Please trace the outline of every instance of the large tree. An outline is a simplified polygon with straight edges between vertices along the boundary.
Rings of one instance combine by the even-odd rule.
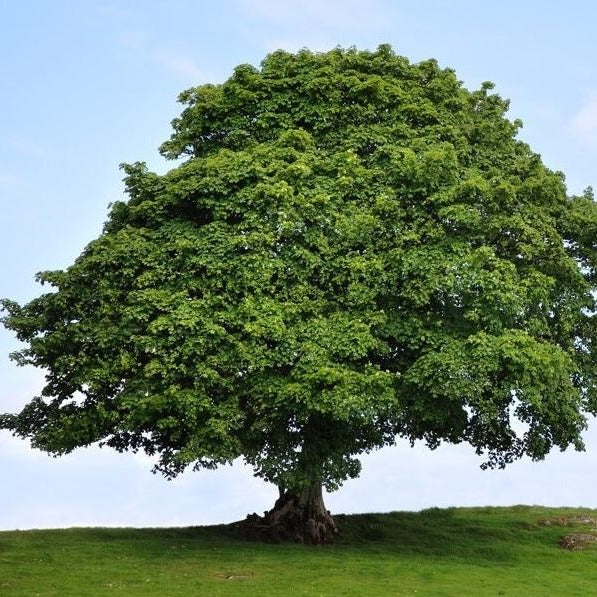
[[[505,118],[509,103],[492,93],[489,82],[473,93],[464,88],[453,72],[431,60],[413,64],[382,45],[374,52],[337,49],[327,53],[274,51],[259,67],[240,65],[224,84],[196,86],[179,96],[185,107],[160,151],[168,158],[184,160],[163,176],[150,172],[142,162],[124,166],[128,201],[113,204],[103,232],[66,270],[41,272],[37,278],[52,290],[22,306],[6,299],[4,324],[27,344],[13,359],[46,370],[46,387],[18,414],[3,415],[0,424],[44,450],[58,455],[99,441],[120,451],[141,449],[157,458],[156,470],[171,478],[190,466],[211,468],[243,457],[260,477],[280,487],[280,500],[255,526],[275,535],[313,542],[325,541],[337,530],[322,501],[322,486],[331,491],[360,472],[358,455],[405,438],[435,447],[442,442],[469,442],[489,466],[503,466],[522,455],[541,460],[552,447],[581,449],[587,414],[596,411],[595,308],[597,209],[590,190],[580,197],[567,197],[563,174],[546,169],[538,155],[516,137],[520,122]]]

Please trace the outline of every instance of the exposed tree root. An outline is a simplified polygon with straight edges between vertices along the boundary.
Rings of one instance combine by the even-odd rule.
[[[240,524],[241,531],[245,537],[256,540],[279,542],[288,541],[317,545],[329,542],[339,533],[331,513],[326,510],[323,500],[321,485],[315,484],[300,492],[282,491],[272,510],[265,512],[263,517],[253,514]]]

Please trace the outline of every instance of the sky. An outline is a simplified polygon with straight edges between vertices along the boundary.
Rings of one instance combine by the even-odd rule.
[[[396,52],[415,62],[432,57],[453,70],[469,89],[488,79],[496,83],[496,92],[512,101],[509,116],[525,122],[520,137],[539,153],[548,167],[565,172],[571,195],[597,183],[597,39],[594,34],[597,4],[589,0],[546,1],[398,0],[169,0],[0,0],[0,296],[26,302],[42,292],[33,277],[37,271],[67,267],[100,232],[110,203],[123,198],[121,162],[143,161],[160,174],[173,166],[160,157],[156,148],[170,136],[170,122],[181,110],[175,99],[182,90],[203,83],[224,81],[238,63],[258,64],[273,49],[326,51],[337,46],[375,49],[380,43],[390,43]],[[152,461],[142,455],[120,454],[93,446],[56,459],[31,449],[28,443],[0,430],[0,529],[84,526],[174,526],[228,522],[271,508],[278,490],[256,479],[242,461],[216,471],[187,472],[170,482],[151,474]],[[597,507],[597,421],[591,421],[585,436],[587,452],[552,453],[540,464],[521,459],[503,471],[480,471],[481,461],[467,445],[443,446],[434,451],[402,443],[364,457],[362,474],[325,499],[332,513],[405,510],[452,506],[529,504]],[[20,345],[0,325],[0,412],[16,412],[42,389],[43,373],[31,368],[18,368],[7,356]]]

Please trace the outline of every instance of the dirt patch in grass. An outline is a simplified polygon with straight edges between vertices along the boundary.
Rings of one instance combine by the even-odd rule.
[[[586,533],[574,533],[576,534],[571,534],[564,537],[559,541],[559,545],[562,549],[573,550],[582,550],[597,542],[597,536]]]
[[[541,526],[566,526],[591,525],[597,529],[597,518],[584,515],[575,515],[577,516],[557,517],[542,520],[537,523]]]
[[[215,575],[219,580],[232,581],[242,581],[254,578],[254,572],[244,572],[240,573],[236,572],[221,572]]]

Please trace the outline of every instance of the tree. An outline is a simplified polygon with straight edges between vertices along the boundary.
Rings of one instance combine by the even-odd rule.
[[[152,174],[142,162],[123,166],[129,201],[113,204],[103,232],[66,270],[40,272],[37,280],[53,288],[24,306],[4,299],[5,323],[27,346],[12,356],[17,363],[46,369],[45,389],[17,414],[3,415],[0,424],[43,450],[58,455],[98,441],[117,450],[142,450],[157,457],[156,470],[171,478],[190,466],[212,468],[242,456],[260,477],[280,487],[280,500],[254,527],[275,536],[317,543],[329,539],[337,530],[322,501],[322,486],[331,491],[360,472],[358,455],[405,438],[435,447],[442,442],[469,442],[485,459],[484,466],[501,467],[524,455],[541,460],[553,447],[581,449],[587,414],[596,412],[595,311],[597,208],[590,190],[580,197],[567,197],[563,174],[550,171],[516,134],[521,123],[505,118],[509,103],[491,92],[490,82],[471,92],[432,59],[413,65],[384,45],[374,52],[338,49],[325,53],[275,51],[257,68],[241,65],[224,84],[198,86],[180,94],[185,108],[160,152],[169,159],[185,159],[164,175]]]

